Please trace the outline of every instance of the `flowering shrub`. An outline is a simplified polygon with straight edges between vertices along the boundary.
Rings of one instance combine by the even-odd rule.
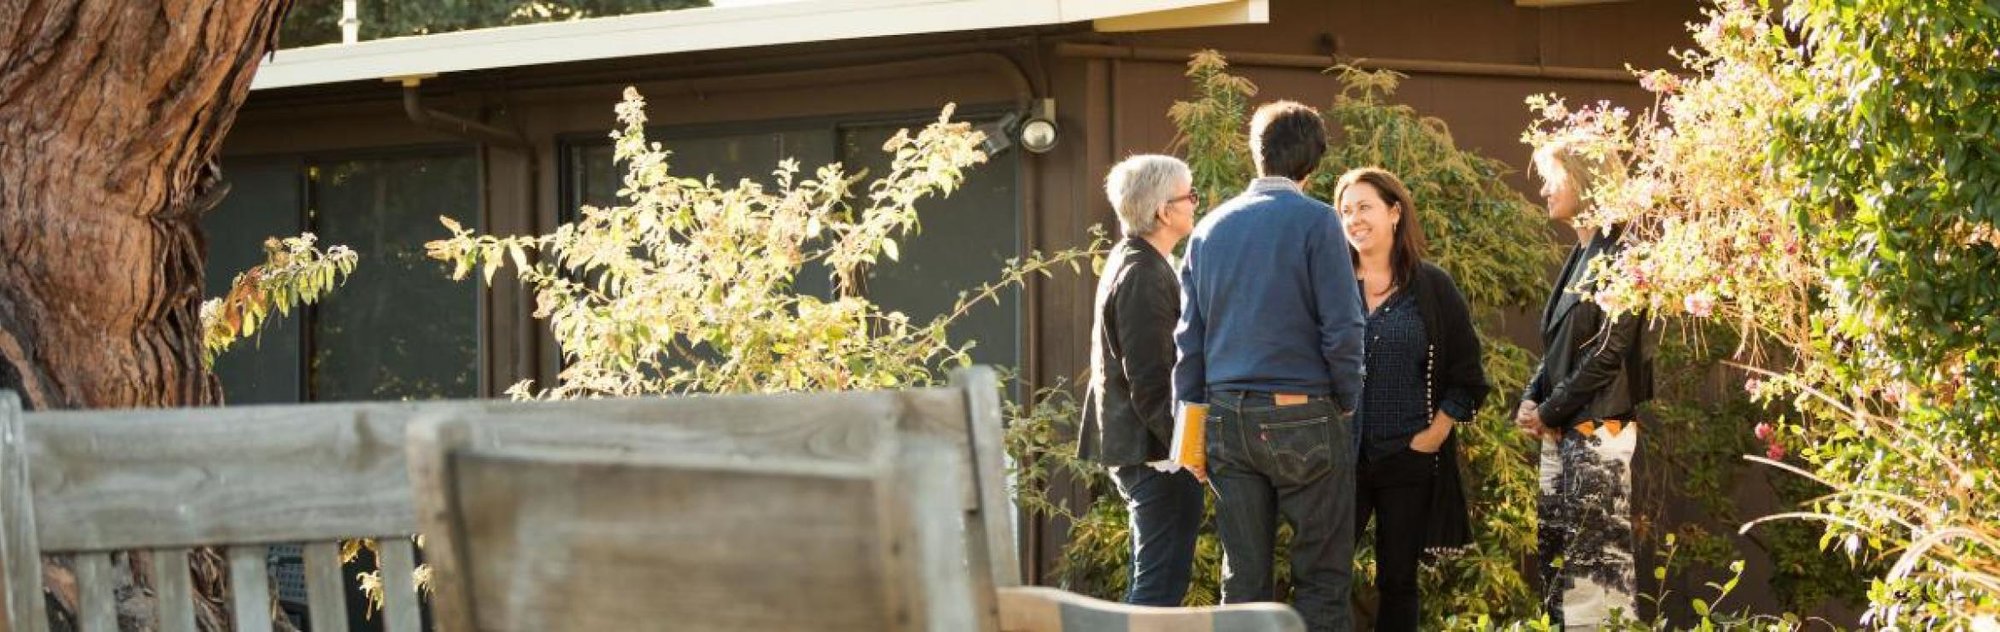
[[[1574,109],[1548,97],[1531,102],[1543,121],[1525,136],[1533,144],[1565,137],[1625,159],[1631,171],[1611,177],[1590,199],[1594,226],[1627,225],[1634,247],[1591,271],[1602,282],[1594,299],[1614,311],[1638,308],[1733,324],[1744,340],[1732,357],[1756,375],[1745,389],[1789,413],[1754,430],[1768,463],[1794,470],[1833,489],[1793,516],[1827,523],[1820,545],[1856,557],[1894,562],[1870,587],[1870,626],[1994,626],[2000,593],[2000,487],[1989,461],[2000,443],[2000,290],[1991,280],[2000,263],[1992,226],[2000,219],[2000,74],[2000,5],[1972,0],[1938,2],[1803,0],[1773,11],[1741,0],[1722,0],[1694,32],[1699,49],[1680,54],[1686,75],[1647,74],[1658,106],[1638,116],[1601,105]]]
[[[727,186],[712,179],[685,178],[669,171],[671,151],[645,138],[644,99],[630,88],[616,111],[624,128],[614,133],[615,158],[628,166],[619,195],[630,203],[608,208],[584,206],[578,220],[544,236],[480,236],[443,217],[451,237],[426,244],[430,256],[453,265],[454,279],[479,271],[488,284],[508,264],[537,297],[536,317],[547,320],[566,361],[556,384],[540,391],[525,381],[509,390],[518,397],[562,398],[677,393],[768,392],[896,388],[936,383],[947,366],[969,363],[968,346],[949,343],[946,327],[982,300],[993,299],[1006,284],[1066,266],[1079,271],[1088,248],[1011,262],[1002,279],[962,296],[952,311],[926,321],[882,309],[860,293],[857,281],[866,267],[899,258],[898,241],[918,226],[917,203],[930,196],[948,194],[962,181],[961,171],[985,161],[981,133],[951,119],[951,107],[918,133],[898,132],[883,147],[895,156],[889,171],[864,185],[837,163],[821,167],[808,179],[794,160],[786,160],[774,170],[775,190],[748,179]],[[809,263],[822,264],[833,275],[835,297],[818,297],[793,291],[794,278]]]

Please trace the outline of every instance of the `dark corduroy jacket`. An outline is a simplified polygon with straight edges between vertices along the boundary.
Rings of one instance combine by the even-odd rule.
[[[1136,465],[1167,458],[1172,435],[1173,370],[1176,357],[1173,335],[1179,316],[1180,291],[1175,270],[1163,255],[1141,238],[1126,238],[1108,256],[1097,287],[1093,315],[1090,383],[1084,400],[1078,446],[1079,457],[1106,465]]]

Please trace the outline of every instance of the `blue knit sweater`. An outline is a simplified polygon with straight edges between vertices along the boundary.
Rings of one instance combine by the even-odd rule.
[[[1349,245],[1333,207],[1302,194],[1295,184],[1281,178],[1260,178],[1244,193],[1208,213],[1191,236],[1181,270],[1182,310],[1176,333],[1175,397],[1180,401],[1205,403],[1207,390],[1237,390],[1333,395],[1345,411],[1355,409],[1362,386],[1364,318]]]

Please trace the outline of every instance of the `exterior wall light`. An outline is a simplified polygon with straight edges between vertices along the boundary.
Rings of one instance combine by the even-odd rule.
[[[1054,148],[1059,138],[1059,129],[1055,121],[1055,99],[1045,98],[1036,101],[1028,117],[1019,128],[1019,143],[1027,151],[1038,154],[1047,152]]]

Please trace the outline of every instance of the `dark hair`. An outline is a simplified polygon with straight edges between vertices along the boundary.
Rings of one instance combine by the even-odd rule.
[[[1354,184],[1365,184],[1373,188],[1385,203],[1400,208],[1400,214],[1391,243],[1391,266],[1394,283],[1405,288],[1414,277],[1425,256],[1426,240],[1418,216],[1418,211],[1406,186],[1393,173],[1378,167],[1364,167],[1348,171],[1339,178],[1333,190],[1333,200],[1337,205],[1347,189]],[[1359,268],[1359,252],[1353,251],[1355,265]]]
[[[1250,148],[1260,176],[1278,176],[1297,181],[1304,180],[1318,165],[1327,148],[1323,122],[1318,112],[1309,106],[1292,101],[1277,101],[1260,106],[1255,112],[1250,125],[1249,138]]]

